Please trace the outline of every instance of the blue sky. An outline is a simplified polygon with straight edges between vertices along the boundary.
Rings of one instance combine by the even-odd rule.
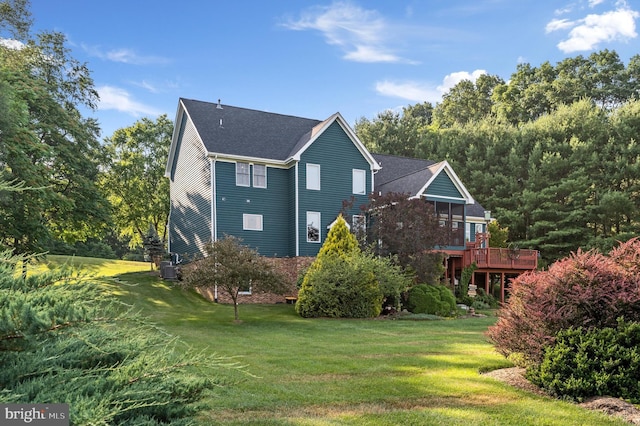
[[[65,33],[74,58],[87,63],[102,101],[94,114],[103,127],[102,137],[109,137],[116,129],[130,126],[143,117],[155,118],[166,113],[173,121],[179,97],[196,99],[273,112],[323,120],[338,110],[352,126],[359,117],[373,118],[379,112],[427,101],[438,103],[443,93],[463,78],[473,79],[482,73],[496,74],[507,80],[521,61],[537,66],[548,60],[553,64],[566,58],[604,49],[616,50],[625,63],[640,51],[637,26],[640,16],[640,0],[560,0],[556,1],[504,0],[359,0],[337,1],[245,0],[223,1],[197,0],[172,1],[158,0],[32,0],[31,8],[35,30],[53,30]]]

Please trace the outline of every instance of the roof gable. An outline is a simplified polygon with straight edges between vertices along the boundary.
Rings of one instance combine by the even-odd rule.
[[[453,170],[447,161],[436,163],[430,160],[419,159],[380,154],[372,154],[381,166],[381,170],[377,172],[375,179],[375,191],[383,193],[407,193],[414,198],[427,195],[429,187],[435,182],[448,180],[449,190],[454,188],[460,197],[453,197],[473,205],[474,200]]]
[[[207,151],[211,154],[226,155],[235,157],[258,158],[284,161],[288,159],[292,150],[304,136],[312,130],[321,121],[312,119],[272,113],[206,102],[181,98],[180,103],[194,125]]]
[[[458,196],[446,196],[445,194],[444,198],[449,198],[461,200],[468,204],[473,204],[475,202],[452,168],[446,160],[428,167],[432,172],[432,176],[415,196],[427,196],[429,188],[439,180],[439,183],[448,186],[444,191],[454,189]],[[436,190],[434,195],[439,196],[443,196],[441,191]],[[440,179],[445,176],[448,178],[445,184],[444,179]]]
[[[371,170],[378,170],[380,167],[376,160],[359,139],[347,123],[339,112],[332,115],[332,116],[316,125],[309,133],[305,134],[294,148],[292,152],[291,158],[299,162],[301,156],[318,138],[318,137],[334,123],[337,123],[342,129],[350,140],[371,166]]]

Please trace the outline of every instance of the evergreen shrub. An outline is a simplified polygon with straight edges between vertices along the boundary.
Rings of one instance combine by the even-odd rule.
[[[406,306],[409,311],[416,314],[429,314],[443,316],[451,316],[456,311],[456,301],[454,296],[450,289],[442,285],[437,285],[421,284],[413,287],[409,290],[406,303]]]
[[[335,255],[324,256],[320,268],[311,268],[306,275],[296,303],[296,311],[303,317],[363,318],[369,318],[378,316],[382,309],[383,295],[372,264],[366,256],[359,255],[349,258],[345,258]]]
[[[9,252],[2,252],[0,257],[0,365],[1,403],[69,403],[71,424],[128,425],[192,424],[202,408],[199,404],[206,394],[222,383],[213,370],[227,362],[216,357],[185,352],[182,344],[118,303],[110,296],[102,292],[99,283],[67,270],[55,270],[40,274],[29,274],[24,280],[14,270],[25,258],[12,257]]]
[[[620,320],[617,327],[584,329],[580,327],[560,331],[556,336],[554,344],[545,349],[541,364],[528,369],[527,375],[530,380],[553,394],[579,401],[592,396],[609,396],[621,398],[636,404],[640,402],[640,323]]]

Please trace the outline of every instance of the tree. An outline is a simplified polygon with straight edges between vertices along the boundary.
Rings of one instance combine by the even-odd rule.
[[[192,289],[196,288],[217,287],[219,291],[225,292],[232,299],[234,306],[234,319],[239,322],[238,299],[240,291],[251,291],[251,293],[265,293],[284,294],[287,288],[284,278],[256,251],[247,246],[241,244],[242,240],[233,236],[226,236],[224,238],[205,245],[206,258],[195,261],[183,269],[183,276],[182,287]]]
[[[0,394],[0,403],[48,403],[52,401],[69,404],[71,424],[182,424],[193,422],[198,413],[198,407],[194,404],[204,397],[204,392],[218,386],[218,378],[211,375],[204,377],[198,373],[201,367],[212,368],[220,367],[228,362],[216,357],[188,353],[182,344],[135,314],[124,311],[118,301],[102,292],[100,283],[82,277],[76,272],[63,269],[30,275],[25,279],[15,276],[14,267],[25,260],[25,256],[11,256],[9,252],[1,252],[0,257],[0,363],[0,380],[3,390]]]
[[[446,229],[440,226],[440,222],[431,205],[421,199],[410,199],[407,194],[390,193],[381,196],[371,195],[369,204],[363,208],[371,217],[368,234],[368,241],[374,245],[378,254],[385,257],[393,255],[404,268],[411,268],[420,282],[433,284],[438,283],[443,273],[442,258],[441,254],[434,252],[433,248],[446,244],[448,240],[448,233]]]
[[[354,128],[357,135],[369,150],[373,152],[393,155],[414,156],[416,147],[420,140],[422,133],[426,131],[432,120],[433,107],[429,102],[403,107],[402,114],[389,110],[379,113],[372,121],[363,117],[356,121]]]
[[[493,105],[492,96],[495,87],[505,83],[500,77],[493,75],[481,74],[474,83],[472,80],[464,80],[458,83],[443,95],[443,101],[434,107],[433,116],[435,124],[440,127],[450,127],[456,123],[462,125],[479,120],[491,114]]]
[[[144,252],[146,257],[148,257],[151,264],[151,269],[152,271],[155,263],[155,265],[159,264],[159,259],[161,259],[162,255],[166,253],[164,243],[159,237],[155,229],[151,223],[149,228],[144,238],[143,243]]]
[[[147,118],[143,118],[130,127],[116,130],[111,137],[105,139],[105,171],[101,177],[100,186],[111,204],[113,218],[120,235],[130,237],[130,243],[132,247],[141,245],[145,235],[145,228],[150,222],[162,241],[166,241],[166,225],[169,209],[169,181],[164,176],[165,168],[173,131],[173,124],[164,114],[153,121]]]
[[[27,1],[15,1],[0,3],[0,29],[7,29],[11,35],[24,37],[20,49],[0,45],[0,109],[9,114],[0,121],[0,177],[8,181],[24,182],[27,186],[38,189],[38,195],[16,192],[4,196],[0,202],[0,246],[11,248],[17,253],[37,252],[45,249],[50,238],[72,242],[100,235],[109,219],[107,203],[94,185],[97,178],[99,145],[97,138],[99,131],[95,120],[82,118],[79,107],[95,108],[97,97],[87,66],[73,59],[65,45],[65,37],[59,33],[40,33],[34,38],[27,38],[30,21]]]

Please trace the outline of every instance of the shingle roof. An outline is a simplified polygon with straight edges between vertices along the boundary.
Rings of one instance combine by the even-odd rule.
[[[394,192],[416,194],[432,176],[431,166],[437,163],[433,161],[403,157],[381,154],[372,154],[382,169],[375,174],[375,191],[385,193]]]
[[[417,194],[429,180],[433,176],[434,170],[439,163],[429,160],[418,159],[381,154],[372,154],[382,168],[375,174],[375,192],[389,193],[391,192],[402,193]],[[476,200],[475,204],[467,204],[467,216],[484,217],[484,209]]]
[[[311,136],[312,129],[323,121],[223,105],[218,109],[218,104],[182,98],[180,99],[197,130],[206,148],[210,153],[277,160],[282,161],[287,160],[295,151],[296,147],[302,146]]]

